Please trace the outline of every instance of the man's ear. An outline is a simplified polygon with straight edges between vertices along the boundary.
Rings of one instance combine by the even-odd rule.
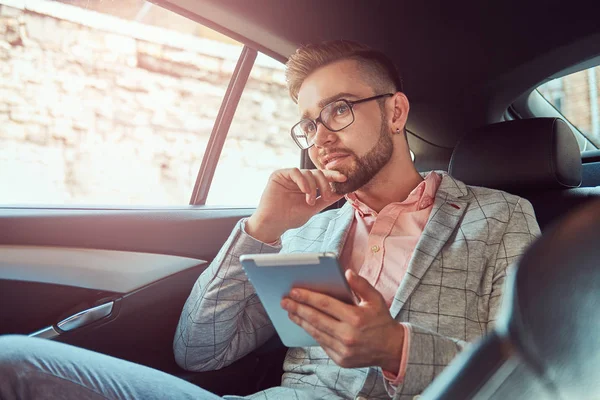
[[[393,130],[399,129],[404,130],[410,108],[408,99],[405,94],[401,92],[397,92],[392,98],[392,105],[393,109],[391,114],[392,116],[392,120],[390,125],[393,127]]]

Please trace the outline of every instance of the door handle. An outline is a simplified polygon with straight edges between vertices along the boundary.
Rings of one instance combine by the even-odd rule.
[[[80,328],[103,318],[111,314],[115,302],[113,301],[79,312],[59,322],[57,326],[60,330],[65,332]]]
[[[87,325],[110,315],[113,309],[114,301],[110,301],[110,302],[91,308],[79,312],[61,321],[55,326],[54,325],[44,328],[29,335],[31,337],[35,337],[47,339],[52,339],[58,336],[63,332],[67,332]]]

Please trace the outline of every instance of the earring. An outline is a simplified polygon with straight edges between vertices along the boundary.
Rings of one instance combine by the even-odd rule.
[[[400,134],[400,129],[396,129],[396,134]]]

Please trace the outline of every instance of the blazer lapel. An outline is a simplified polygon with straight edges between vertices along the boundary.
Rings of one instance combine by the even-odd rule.
[[[406,275],[402,280],[390,308],[391,315],[395,318],[424,275],[459,224],[469,202],[459,198],[467,195],[466,186],[461,182],[455,180],[445,173],[442,176],[442,181],[436,195],[430,217],[416,246],[408,266]]]
[[[320,252],[334,252],[339,257],[353,219],[354,217],[354,210],[351,205],[347,201],[339,210],[335,217],[330,220],[326,229],[324,238],[322,242]]]

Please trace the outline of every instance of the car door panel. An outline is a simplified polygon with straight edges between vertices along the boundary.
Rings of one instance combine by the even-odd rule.
[[[38,246],[22,246],[0,245],[0,279],[6,279],[58,284],[98,290],[122,293],[127,293],[172,274],[199,264],[205,264],[206,261],[193,258],[167,255],[120,251],[62,247]]]
[[[238,220],[251,214],[252,210],[247,208],[229,209],[194,207],[172,209],[65,209],[4,208],[0,210],[0,245],[32,245],[131,251],[171,255],[211,260],[223,244]]]
[[[59,209],[36,209],[8,208],[0,211],[0,324],[0,333],[30,334],[50,326],[59,334],[53,339],[165,370],[176,370],[173,359],[172,346],[176,325],[184,303],[197,278],[215,256],[239,219],[250,214],[250,209],[203,209],[198,206],[183,209],[137,210]],[[112,302],[111,313],[66,333],[58,328],[58,323],[82,311]]]
[[[206,268],[206,264],[201,264],[169,276],[129,293],[113,295],[99,299],[98,304],[113,301],[115,305],[110,316],[75,330],[63,333],[54,339],[60,341],[159,369],[174,372],[178,369],[175,364],[172,347],[176,327],[181,311],[189,293],[198,276]]]
[[[27,281],[0,279],[0,334],[29,334],[51,325],[95,303],[98,299],[111,296],[113,293],[91,289],[55,284]]]

